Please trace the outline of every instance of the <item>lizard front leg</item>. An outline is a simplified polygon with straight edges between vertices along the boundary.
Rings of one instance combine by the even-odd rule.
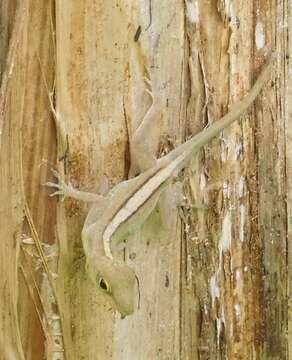
[[[70,197],[79,200],[87,202],[97,202],[105,198],[101,195],[97,194],[83,191],[80,191],[74,188],[70,182],[67,184],[62,180],[60,175],[57,171],[52,169],[52,172],[58,181],[57,183],[49,182],[48,182],[43,185],[57,189],[54,193],[50,194],[51,198],[53,196],[59,195],[62,196],[63,201],[66,197]]]

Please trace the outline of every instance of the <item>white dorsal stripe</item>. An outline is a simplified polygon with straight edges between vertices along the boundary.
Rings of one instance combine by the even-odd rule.
[[[164,168],[163,168],[155,174],[133,195],[117,213],[112,220],[108,225],[105,230],[103,236],[103,240],[105,255],[111,259],[113,259],[111,248],[111,238],[114,233],[119,226],[136,212],[139,207],[146,202],[159,187],[162,183],[169,179],[178,166],[186,157],[186,153],[183,153],[176,158],[176,159],[172,161]]]
[[[265,65],[256,82],[247,96],[233,106],[230,112],[228,113],[204,131],[198,134],[177,149],[173,150],[173,156],[168,157],[169,164],[164,168],[160,170],[137,191],[116,214],[113,219],[106,228],[103,234],[103,244],[106,255],[112,258],[112,256],[110,244],[111,238],[121,223],[128,219],[142,204],[146,202],[160,185],[170,178],[174,171],[179,169],[190,154],[192,152],[197,148],[197,150],[206,144],[210,140],[242,115],[247,108],[252,104],[264,84],[274,62],[276,57],[275,53],[272,53]]]

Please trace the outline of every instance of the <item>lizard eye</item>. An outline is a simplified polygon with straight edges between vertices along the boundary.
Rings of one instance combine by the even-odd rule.
[[[103,290],[107,292],[109,292],[110,288],[109,284],[108,283],[104,278],[100,278],[99,281],[99,287]]]

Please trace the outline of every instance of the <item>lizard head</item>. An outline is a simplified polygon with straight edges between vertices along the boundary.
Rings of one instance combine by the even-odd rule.
[[[133,270],[124,263],[120,261],[114,261],[105,256],[95,256],[87,260],[86,269],[89,276],[95,284],[96,288],[112,300],[116,308],[121,314],[122,318],[133,313],[134,311],[135,289],[136,276]]]

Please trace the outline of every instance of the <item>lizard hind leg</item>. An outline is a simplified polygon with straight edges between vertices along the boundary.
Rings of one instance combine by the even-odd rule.
[[[162,103],[159,94],[153,95],[151,82],[148,77],[144,77],[145,87],[146,85],[146,91],[149,95],[151,97],[152,103],[137,129],[136,129],[130,142],[131,164],[129,175],[132,177],[156,165],[157,160],[156,155],[158,149],[160,126],[159,126],[162,109]]]
[[[141,123],[134,133],[130,143],[131,159],[130,177],[137,175],[137,174],[157,165],[157,161],[156,154],[158,150],[160,131],[160,120],[163,107],[163,103],[159,91],[152,92],[152,85],[149,77],[144,76],[145,90],[149,95],[152,101],[152,103],[141,122]],[[168,229],[170,225],[169,209],[173,204],[173,192],[171,193],[165,189],[167,191],[162,191],[156,207],[158,211],[161,223],[162,229]]]

